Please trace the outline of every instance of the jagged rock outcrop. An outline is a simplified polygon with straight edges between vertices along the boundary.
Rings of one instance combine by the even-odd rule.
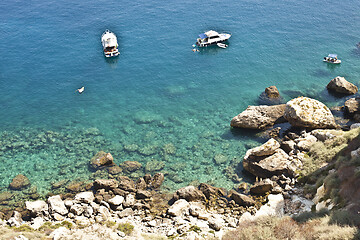
[[[279,122],[284,122],[283,116],[285,109],[285,103],[280,105],[268,106],[263,105],[259,106],[250,106],[244,111],[232,119],[230,125],[233,127],[243,128],[256,129],[264,129],[273,125]]]
[[[335,78],[331,80],[327,86],[327,89],[334,92],[342,94],[350,95],[354,94],[358,92],[358,87],[353,84],[349,82],[343,77],[338,76],[338,77]]]
[[[287,121],[293,126],[299,127],[314,128],[334,128],[337,126],[333,115],[328,107],[322,103],[316,100],[306,97],[298,97],[287,102],[284,116]]]

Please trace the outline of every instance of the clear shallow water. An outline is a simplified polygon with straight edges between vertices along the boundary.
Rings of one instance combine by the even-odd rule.
[[[81,1],[76,3],[69,1],[5,1],[0,2],[0,113],[1,146],[0,161],[0,189],[5,189],[16,174],[23,173],[43,192],[49,191],[51,182],[66,179],[87,179],[91,173],[88,167],[89,160],[98,150],[110,151],[118,164],[126,160],[136,160],[145,165],[153,160],[165,162],[162,170],[168,173],[166,184],[170,188],[176,188],[197,180],[231,188],[234,183],[224,169],[240,161],[249,146],[253,146],[257,140],[252,132],[231,130],[229,126],[231,118],[245,109],[248,105],[257,104],[258,96],[267,86],[276,85],[286,100],[302,95],[313,97],[331,106],[343,104],[345,98],[335,98],[326,93],[325,86],[334,77],[340,75],[360,86],[360,51],[356,51],[355,44],[360,41],[360,2],[353,0],[339,2],[329,1],[315,3],[309,0],[301,1],[289,0],[280,2],[262,1],[244,1],[229,4],[222,1],[177,2],[149,1],[124,2],[112,1]],[[233,32],[227,49],[212,47],[196,53],[190,50],[198,34],[209,29]],[[114,31],[118,37],[121,55],[117,60],[104,59],[99,37],[106,28]],[[322,58],[329,53],[337,53],[344,62],[339,66],[331,66],[322,62]],[[76,94],[74,90],[85,85],[84,95]],[[137,144],[138,150],[132,152],[133,144]],[[224,162],[215,164],[215,158]]]

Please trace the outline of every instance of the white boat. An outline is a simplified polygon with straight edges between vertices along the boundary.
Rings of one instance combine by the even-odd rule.
[[[215,31],[211,30],[204,33],[200,34],[198,39],[197,40],[196,45],[200,47],[207,47],[207,46],[215,44],[224,42],[230,38],[232,34],[228,33],[219,33]]]
[[[326,62],[336,64],[340,64],[341,62],[342,61],[337,58],[337,54],[329,54],[326,58],[325,56],[323,61]]]
[[[217,43],[217,46],[221,48],[225,48],[224,49],[228,47],[228,45],[223,43]]]
[[[109,30],[106,30],[102,35],[101,40],[103,47],[105,57],[114,57],[119,55],[118,47],[117,38],[115,34]]]

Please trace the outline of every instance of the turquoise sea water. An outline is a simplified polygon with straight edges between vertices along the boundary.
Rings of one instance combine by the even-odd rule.
[[[113,1],[42,1],[6,0],[0,2],[0,185],[0,190],[5,190],[13,177],[20,173],[24,174],[45,194],[53,181],[88,179],[91,173],[87,163],[100,149],[112,153],[117,164],[127,160],[139,161],[148,172],[163,171],[167,173],[165,185],[171,189],[186,185],[192,181],[209,182],[219,186],[230,188],[236,183],[231,174],[236,163],[240,162],[247,149],[257,143],[254,132],[233,130],[229,126],[230,120],[249,105],[258,104],[258,96],[267,86],[276,85],[285,100],[302,95],[313,97],[331,106],[341,105],[346,98],[335,98],[325,91],[326,84],[333,78],[339,75],[360,86],[360,52],[354,45],[360,41],[360,2],[355,0],[336,1],[286,0],[282,1],[248,0],[234,2],[214,1]],[[227,49],[212,47],[193,53],[191,45],[195,42],[197,35],[209,29],[220,31],[229,31],[233,34]],[[101,33],[108,28],[118,35],[120,58],[109,60],[104,58],[100,41]],[[329,53],[337,53],[343,62],[340,66],[327,65],[321,59]],[[85,85],[85,92],[80,95],[74,90]]]

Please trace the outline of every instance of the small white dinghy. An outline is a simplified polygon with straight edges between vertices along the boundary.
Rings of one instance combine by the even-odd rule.
[[[221,48],[225,48],[224,49],[228,47],[229,46],[223,43],[217,43],[217,46]]]

